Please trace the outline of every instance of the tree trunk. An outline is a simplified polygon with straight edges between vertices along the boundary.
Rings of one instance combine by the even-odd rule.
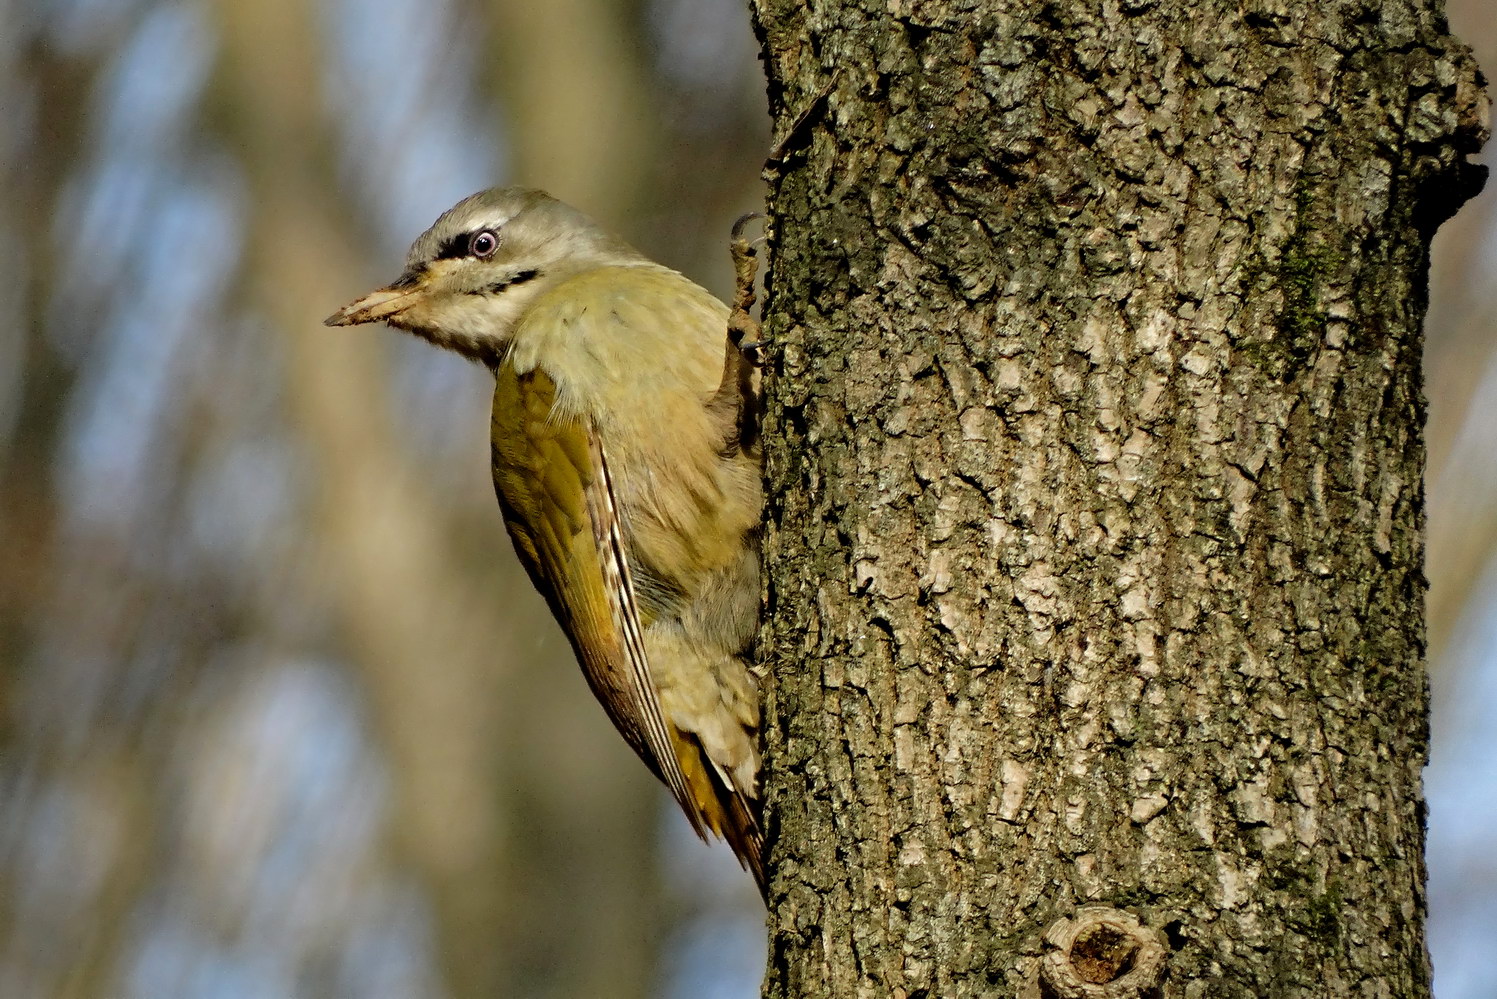
[[[1420,775],[1426,756],[1420,336],[1429,237],[1483,179],[1464,159],[1484,138],[1487,106],[1478,71],[1429,0],[1208,3],[1138,0],[1021,5],[923,0],[753,0],[780,138],[770,170],[775,257],[771,272],[767,425],[767,791],[773,875],[768,997],[1151,996],[1427,996]]]

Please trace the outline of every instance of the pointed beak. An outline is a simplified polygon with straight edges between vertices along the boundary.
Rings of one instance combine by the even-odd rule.
[[[376,290],[342,308],[324,320],[326,326],[345,326],[369,323],[390,319],[407,309],[423,295],[425,289],[422,283],[407,274],[389,286]]]

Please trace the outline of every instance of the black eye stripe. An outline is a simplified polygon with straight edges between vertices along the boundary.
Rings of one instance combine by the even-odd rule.
[[[494,233],[497,239],[500,229],[491,226],[455,234],[442,241],[439,245],[433,259],[437,260],[462,258],[470,255],[470,247],[472,239],[480,232],[487,231]]]
[[[434,257],[436,260],[460,258],[468,255],[468,246],[472,233],[459,233],[448,238],[440,244]]]

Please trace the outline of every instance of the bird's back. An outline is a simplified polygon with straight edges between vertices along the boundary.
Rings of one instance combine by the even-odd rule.
[[[701,288],[663,266],[644,264],[597,268],[558,284],[534,304],[517,329],[513,350],[497,374],[493,466],[496,486],[517,549],[571,639],[590,681],[619,729],[655,772],[673,784],[639,714],[648,707],[629,695],[617,658],[628,655],[629,625],[586,605],[594,564],[607,576],[608,558],[598,559],[598,512],[584,504],[557,503],[545,483],[555,480],[555,495],[570,496],[573,476],[586,488],[605,484],[621,528],[622,560],[653,690],[679,772],[673,791],[696,826],[718,832],[761,875],[757,807],[759,696],[751,662],[759,604],[757,534],[761,508],[758,458],[733,447],[734,423],[709,404],[722,378],[728,309]],[[620,579],[599,578],[598,587],[621,585]],[[638,351],[653,361],[641,374]]]

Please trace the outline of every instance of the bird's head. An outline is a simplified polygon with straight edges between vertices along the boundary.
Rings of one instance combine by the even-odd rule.
[[[548,286],[588,268],[643,260],[636,250],[605,232],[585,215],[539,190],[507,186],[469,196],[446,212],[412,244],[402,276],[352,303],[325,319],[326,326],[342,326],[382,321],[493,367],[500,362],[518,321],[529,306]]]

